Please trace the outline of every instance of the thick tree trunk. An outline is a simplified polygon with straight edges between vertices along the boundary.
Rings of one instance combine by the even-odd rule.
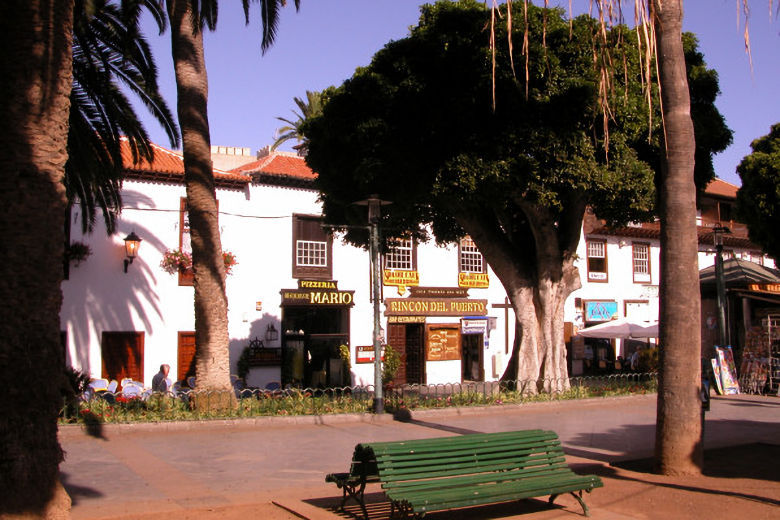
[[[536,383],[539,377],[541,366],[541,356],[539,350],[540,339],[539,334],[539,326],[535,309],[533,288],[525,286],[513,287],[505,287],[514,311],[516,322],[515,339],[510,359],[506,370],[501,381],[522,381],[522,389],[535,393],[537,389]]]
[[[8,0],[0,4],[0,170],[0,237],[0,377],[4,389],[0,403],[0,518],[68,518],[71,500],[59,482],[58,466],[63,456],[57,437],[57,417],[62,404],[61,390],[64,383],[64,352],[61,345],[59,317],[62,297],[60,287],[63,275],[64,232],[62,222],[66,207],[66,196],[62,182],[67,154],[67,140],[72,70],[72,46],[73,1]]]
[[[580,197],[573,196],[566,211],[558,215],[520,199],[516,202],[522,208],[530,228],[526,234],[515,236],[513,243],[503,226],[497,225],[493,216],[481,217],[478,210],[466,212],[458,216],[458,222],[474,241],[494,271],[506,290],[516,316],[515,338],[510,359],[500,381],[507,383],[519,381],[521,390],[534,393],[538,391],[559,392],[567,390],[569,385],[564,336],[564,306],[567,298],[581,284],[572,253],[577,250],[585,205]]]
[[[568,378],[567,357],[564,334],[564,306],[569,295],[581,286],[578,270],[574,267],[571,259],[566,259],[562,270],[563,274],[559,277],[540,276],[537,289],[537,312],[541,330],[542,362],[540,377],[541,389],[547,392],[553,393],[566,391],[570,387]],[[551,270],[558,271],[562,267],[558,261],[556,265],[551,265]]]
[[[208,85],[203,46],[203,32],[193,23],[191,2],[185,0],[169,0],[167,4],[171,28],[172,51],[177,83],[177,106],[182,135],[185,178],[193,258],[197,389],[211,392],[231,390],[228,341],[227,301],[225,289],[225,273],[219,229],[218,213],[210,150],[210,140],[207,110]]]
[[[666,137],[666,155],[662,163],[660,198],[661,236],[660,332],[661,350],[661,367],[657,414],[655,461],[657,470],[666,475],[695,474],[702,470],[702,430],[700,393],[700,296],[698,271],[694,168],[695,143],[690,110],[690,101],[681,35],[683,11],[682,0],[654,0],[657,49]]]

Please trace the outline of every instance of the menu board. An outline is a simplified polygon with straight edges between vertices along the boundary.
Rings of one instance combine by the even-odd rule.
[[[461,358],[460,349],[460,333],[458,325],[450,325],[446,326],[429,326],[427,329],[426,356],[428,361],[458,360]]]

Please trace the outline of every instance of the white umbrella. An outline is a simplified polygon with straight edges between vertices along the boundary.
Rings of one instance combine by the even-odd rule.
[[[651,338],[658,337],[658,321],[637,321],[626,318],[621,318],[583,329],[578,331],[578,335],[591,338],[615,338],[619,339],[634,338]]]

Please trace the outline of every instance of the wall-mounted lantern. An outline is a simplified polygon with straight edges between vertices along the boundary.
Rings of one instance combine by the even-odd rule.
[[[126,257],[124,260],[124,272],[127,273],[128,265],[132,263],[134,259],[137,255],[142,239],[136,235],[133,230],[128,236],[124,238],[125,246],[125,251]]]

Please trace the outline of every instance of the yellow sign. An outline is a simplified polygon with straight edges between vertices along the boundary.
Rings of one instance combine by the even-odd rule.
[[[337,290],[337,281],[304,280],[299,280],[298,283],[299,289],[328,289]]]
[[[756,291],[774,293],[780,293],[780,284],[749,284],[748,289],[752,291]]]
[[[488,273],[480,273],[460,272],[458,275],[458,283],[459,287],[474,288],[489,288],[489,280]]]
[[[427,317],[423,316],[388,316],[387,322],[390,323],[405,324],[412,323],[425,323]]]
[[[399,270],[383,270],[383,285],[390,286],[397,286],[398,294],[403,296],[408,286],[419,286],[419,271]]]

